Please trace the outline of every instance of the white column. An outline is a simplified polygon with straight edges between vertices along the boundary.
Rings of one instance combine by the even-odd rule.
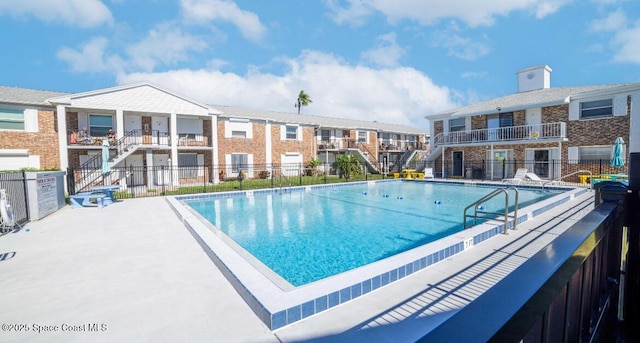
[[[628,150],[626,158],[629,153],[640,153],[640,138],[637,134],[640,130],[640,93],[632,93],[632,106],[630,118],[629,136],[629,140],[627,143]]]
[[[171,147],[171,154],[172,166],[170,166],[172,173],[172,185],[177,186],[179,181],[178,178],[178,148],[177,150],[178,144],[177,121],[177,113],[170,113],[170,129],[169,129],[171,136],[170,135]],[[177,166],[174,169],[173,166]]]
[[[269,165],[273,163],[272,148],[272,136],[271,123],[267,120],[265,123],[265,162],[268,166]]]
[[[146,158],[147,174],[147,188],[149,189],[153,189],[157,186],[154,183],[155,177],[154,179],[154,174],[153,174],[155,170],[154,168],[153,151],[152,149],[145,149]],[[155,172],[158,173],[158,171]]]
[[[211,138],[212,156],[212,171],[213,175],[211,177],[214,184],[219,184],[219,162],[218,140],[217,119],[218,119],[216,114],[211,114],[211,135],[210,140]]]
[[[58,138],[59,142],[59,147],[60,169],[65,172],[69,166],[68,157],[67,131],[66,112],[66,106],[62,105],[57,105],[56,109],[57,115]],[[66,188],[66,177],[65,179],[65,190]]]
[[[116,126],[115,128],[117,140],[123,137],[125,133],[124,130],[124,117],[123,110],[118,109],[117,111],[116,109]]]

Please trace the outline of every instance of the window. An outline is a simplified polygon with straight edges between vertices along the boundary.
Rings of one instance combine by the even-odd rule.
[[[580,118],[589,118],[596,117],[609,116],[613,115],[613,99],[606,99],[604,100],[592,101],[584,102],[580,103]]]
[[[182,153],[178,155],[179,178],[192,178],[197,177],[198,171],[197,154],[187,153]]]
[[[323,130],[325,129],[321,130],[321,141],[325,142],[329,142],[331,137],[331,130]]]
[[[89,131],[91,136],[108,136],[110,130],[113,126],[113,120],[112,116],[99,115],[95,115],[91,114],[89,117]]]
[[[584,162],[602,160],[607,160],[607,161],[611,159],[612,146],[592,146],[588,147],[579,147],[579,158],[580,162]]]
[[[361,143],[366,143],[367,141],[367,132],[365,131],[358,131],[358,142]]]
[[[248,155],[246,154],[231,154],[232,172],[232,173],[236,174],[240,172],[240,171],[247,170],[248,166]]]
[[[25,123],[24,112],[20,110],[16,110],[0,109],[0,129],[15,130],[25,130]]]
[[[289,139],[293,140],[297,139],[297,131],[298,127],[296,126],[288,126],[287,124],[286,129],[286,139]]]
[[[407,135],[408,142],[408,146],[414,148],[416,148],[416,137],[411,135],[409,135],[408,137]]]
[[[449,132],[452,132],[465,131],[466,127],[465,126],[465,118],[457,118],[455,119],[450,119],[449,122]]]
[[[233,130],[232,133],[231,137],[236,138],[246,138],[247,136],[246,131]]]

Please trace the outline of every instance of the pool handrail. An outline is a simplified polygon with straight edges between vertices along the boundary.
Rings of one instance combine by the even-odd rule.
[[[545,184],[551,183],[562,180],[563,179],[567,177],[583,173],[589,174],[589,178],[593,178],[593,174],[591,171],[587,170],[578,170],[578,171],[568,174],[552,180],[550,180],[543,182],[542,186],[543,188],[547,185]],[[592,187],[592,185],[593,184],[589,183],[589,189],[593,188]]]
[[[467,209],[474,207],[474,212],[473,217],[475,226],[477,223],[478,215],[504,215],[504,227],[503,234],[508,234],[508,224],[509,218],[513,218],[513,230],[516,230],[518,205],[519,192],[517,188],[513,186],[497,189],[488,194],[466,207],[463,214],[463,226],[466,231],[467,227],[466,218],[472,215],[467,215]],[[477,209],[479,205],[491,199],[500,194],[501,193],[505,193],[505,206],[504,213],[484,211]],[[513,189],[515,193],[515,207],[513,216],[509,216],[509,189]],[[494,219],[496,218],[480,216],[481,218],[488,219]]]

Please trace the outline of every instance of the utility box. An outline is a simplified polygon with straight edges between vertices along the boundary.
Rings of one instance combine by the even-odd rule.
[[[27,200],[29,216],[30,220],[38,220],[50,214],[55,212],[66,205],[65,199],[64,178],[66,173],[62,170],[57,172],[25,172],[26,180]]]

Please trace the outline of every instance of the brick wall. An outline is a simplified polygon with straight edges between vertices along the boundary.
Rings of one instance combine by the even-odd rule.
[[[253,138],[225,138],[225,124],[226,120],[221,120],[217,122],[218,140],[218,144],[219,164],[225,164],[225,154],[242,153],[252,154],[254,164],[262,164],[266,163],[265,144],[265,124],[261,122],[252,122],[252,132]]]
[[[314,135],[314,129],[311,127],[302,127],[302,141],[298,140],[281,140],[281,130],[285,130],[284,126],[277,124],[271,125],[272,145],[272,155],[273,163],[277,164],[281,162],[281,156],[287,152],[299,152],[302,156],[303,165],[305,165],[315,156]]]
[[[29,155],[38,155],[40,158],[40,168],[45,169],[60,168],[59,142],[57,134],[57,118],[53,110],[38,110],[38,132],[8,131],[0,131],[0,149],[27,149]]]

